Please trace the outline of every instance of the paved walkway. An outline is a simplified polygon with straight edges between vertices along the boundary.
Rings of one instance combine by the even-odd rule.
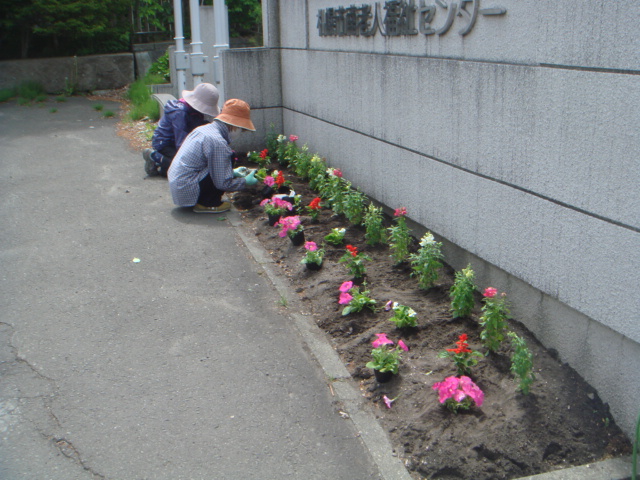
[[[335,383],[334,393],[343,389],[343,396],[333,396],[325,373],[317,361],[318,352],[327,352],[330,365],[331,349],[295,313],[283,308],[270,276],[246,246],[235,213],[221,217],[194,214],[173,207],[165,179],[145,178],[141,156],[115,134],[116,119],[104,119],[86,98],[73,98],[64,103],[19,108],[14,102],[0,105],[0,479],[83,479],[344,479],[409,478],[394,462],[375,425],[356,406],[346,419],[339,413],[358,403],[344,381]],[[118,110],[117,104],[102,102],[106,109]]]

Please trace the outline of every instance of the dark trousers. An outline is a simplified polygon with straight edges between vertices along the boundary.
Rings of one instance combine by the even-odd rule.
[[[210,207],[216,207],[222,205],[222,196],[225,192],[216,188],[214,184],[210,175],[205,176],[199,183],[200,192],[197,203],[203,206]]]
[[[155,159],[156,163],[159,163],[160,168],[159,171],[160,175],[166,177],[168,171],[173,159],[176,155],[177,151],[175,147],[169,147],[169,146],[157,151],[158,155],[159,153],[162,158],[159,162]]]

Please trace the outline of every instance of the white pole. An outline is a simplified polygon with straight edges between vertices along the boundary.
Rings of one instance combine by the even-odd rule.
[[[228,9],[225,0],[214,0],[214,30],[215,34],[214,53],[214,80],[220,96],[220,101],[223,105],[226,99],[224,88],[224,83],[223,66],[221,56],[221,52],[229,48]]]
[[[178,91],[178,97],[180,97],[183,90],[186,90],[186,71],[187,67],[186,54],[184,48],[183,17],[182,4],[181,0],[174,0],[175,35],[174,39],[176,43],[175,60],[176,74],[177,78],[176,80]]]
[[[191,43],[192,48],[191,53],[191,67],[193,78],[193,86],[194,88],[203,81],[204,74],[206,70],[206,58],[203,53],[202,48],[202,44],[200,30],[199,1],[197,0],[190,0],[191,38],[192,36]]]

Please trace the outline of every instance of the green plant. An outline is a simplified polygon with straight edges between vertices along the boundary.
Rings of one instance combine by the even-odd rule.
[[[16,92],[17,96],[28,101],[34,101],[43,96],[43,94],[46,99],[44,88],[39,82],[33,81],[24,81],[17,87]]]
[[[328,243],[334,246],[338,246],[342,245],[346,231],[346,228],[332,228],[332,232],[324,237],[324,240]]]
[[[259,165],[259,166],[264,167],[269,164],[271,160],[268,154],[268,150],[266,148],[259,152],[255,151],[248,152],[248,160]]]
[[[306,251],[305,256],[301,261],[302,264],[306,264],[313,263],[319,266],[322,265],[323,260],[325,252],[324,248],[319,248],[315,242],[311,241],[307,241],[304,245]]]
[[[342,209],[347,219],[354,225],[361,225],[363,222],[365,210],[365,202],[367,197],[360,191],[352,189],[345,193],[342,202]]]
[[[113,117],[115,114],[114,112],[110,110],[106,110],[103,114],[104,117],[109,118]]]
[[[129,87],[127,92],[127,96],[131,102],[132,106],[129,116],[132,120],[136,121],[146,117],[155,122],[158,120],[160,115],[158,103],[152,98],[150,89],[143,79],[139,79],[132,83]]]
[[[307,144],[302,146],[292,160],[296,174],[305,180],[309,180],[311,161],[314,156],[309,153]]]
[[[6,102],[15,97],[16,95],[16,89],[12,88],[3,88],[5,89],[0,89],[0,102]]]
[[[57,111],[57,109],[56,108],[52,108],[48,111],[51,113],[56,113]]]
[[[442,263],[440,261],[443,257],[441,250],[442,244],[436,241],[431,233],[427,232],[422,238],[420,242],[420,247],[417,253],[410,255],[412,270],[412,276],[417,276],[419,279],[419,287],[426,290],[433,286],[438,277],[438,269],[442,267]]]
[[[405,206],[395,210],[394,214],[395,218],[395,225],[388,228],[389,238],[389,246],[392,251],[392,257],[396,264],[399,264],[408,259],[409,255],[410,234],[405,217],[407,213]]]
[[[342,284],[339,289],[340,293],[338,303],[341,305],[346,305],[342,311],[342,315],[345,316],[351,313],[358,312],[366,308],[368,308],[375,312],[376,301],[369,297],[370,291],[366,289],[366,283],[361,287],[364,289],[361,293],[360,287],[354,285],[352,281],[347,281]]]
[[[375,334],[377,338],[372,343],[373,349],[371,353],[373,360],[367,363],[365,367],[384,372],[391,372],[394,374],[398,374],[402,351],[408,351],[408,346],[400,339],[397,346],[393,347],[394,342],[387,337],[385,333],[380,334]]]
[[[416,327],[417,325],[417,315],[415,311],[411,308],[397,303],[398,302],[389,301],[385,306],[385,311],[393,310],[394,316],[389,319],[391,322],[395,323],[397,328]]]
[[[347,268],[353,276],[355,278],[363,278],[366,274],[366,268],[364,264],[364,260],[370,261],[371,259],[368,255],[359,253],[356,246],[351,245],[346,246],[347,251],[339,260],[340,263],[346,263]]]
[[[283,307],[287,308],[288,306],[288,302],[287,298],[283,295],[281,295],[279,300],[279,304]]]
[[[481,338],[485,346],[489,352],[496,352],[504,338],[504,333],[507,327],[506,319],[510,313],[505,300],[506,295],[504,292],[497,298],[497,289],[490,287],[483,292],[483,297],[484,304],[482,308],[483,314],[480,319],[480,325],[484,328],[481,332]]]
[[[529,394],[531,384],[535,381],[535,376],[532,370],[533,368],[533,356],[528,348],[525,340],[513,332],[509,332],[506,334],[510,337],[512,346],[514,350],[511,359],[511,371],[518,377],[519,381],[518,389],[525,395]]]
[[[377,207],[371,202],[364,212],[365,238],[367,245],[376,245],[385,242],[387,238],[385,229],[383,223],[383,215],[381,207]]]
[[[467,340],[468,337],[466,333],[460,335],[459,339],[456,343],[457,347],[453,349],[447,349],[437,355],[441,358],[452,358],[457,370],[457,375],[469,375],[471,372],[471,368],[478,364],[478,359],[474,357],[482,357],[481,353],[470,349]]]
[[[308,172],[309,186],[313,191],[319,192],[321,186],[325,180],[326,174],[326,164],[324,160],[315,154],[311,159]]]
[[[65,102],[66,102],[67,99],[68,98],[63,95],[60,95],[55,98],[55,101],[60,103]]]
[[[147,75],[152,75],[162,80],[161,82],[153,82],[156,83],[170,83],[170,71],[169,54],[168,50],[154,62],[152,64],[147,72]]]
[[[94,104],[93,107],[94,110],[98,111],[102,111],[104,107],[102,104]]]
[[[452,298],[451,307],[453,318],[458,318],[468,316],[472,311],[475,304],[474,295],[476,288],[473,282],[474,278],[474,273],[469,264],[466,268],[455,273],[455,278],[454,283],[450,290],[450,297]]]
[[[46,101],[48,97],[47,96],[46,94],[38,94],[34,99],[35,102],[38,103],[42,103]]]

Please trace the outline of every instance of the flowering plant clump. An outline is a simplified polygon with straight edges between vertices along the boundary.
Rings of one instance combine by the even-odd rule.
[[[417,254],[410,255],[412,270],[412,276],[418,276],[419,280],[419,287],[425,290],[433,286],[438,277],[438,269],[442,267],[441,261],[443,257],[441,251],[442,243],[436,242],[433,235],[428,231],[422,238],[420,242],[420,247]]]
[[[338,303],[345,306],[342,312],[343,317],[350,314],[350,313],[362,311],[365,307],[375,312],[376,301],[369,297],[370,291],[366,289],[366,284],[362,286],[364,290],[361,292],[359,287],[354,285],[350,280],[342,284],[339,289],[340,293]]]
[[[281,226],[281,230],[278,235],[283,238],[287,236],[294,237],[298,233],[304,231],[304,228],[301,223],[300,217],[296,215],[297,216],[288,216],[280,218],[276,224]]]
[[[363,221],[365,209],[364,202],[365,204],[366,196],[361,191],[352,189],[346,192],[342,200],[342,210],[348,220],[354,225],[361,225]]]
[[[312,218],[313,220],[317,220],[319,214],[322,209],[321,197],[315,197],[309,204],[306,208],[308,213]]]
[[[315,242],[311,241],[307,241],[304,245],[306,252],[305,257],[301,261],[302,264],[306,264],[313,263],[318,265],[322,265],[323,259],[325,252],[324,248],[319,248]]]
[[[311,162],[313,157],[308,151],[308,146],[304,145],[291,160],[294,169],[296,174],[305,180],[307,180],[310,178]]]
[[[384,372],[391,372],[394,374],[398,374],[400,360],[402,351],[409,351],[409,350],[405,343],[401,340],[398,341],[398,345],[392,348],[394,342],[388,338],[384,332],[379,334],[375,334],[377,338],[372,343],[373,349],[371,353],[373,358],[373,360],[367,363],[365,367]]]
[[[264,199],[260,204],[268,215],[283,215],[287,210],[291,211],[293,208],[293,204],[289,202],[278,197],[274,197],[270,199]]]
[[[392,251],[392,257],[397,265],[408,259],[409,253],[410,234],[407,226],[405,217],[407,213],[405,206],[395,210],[394,214],[396,224],[393,226],[388,228],[389,238],[389,245]]]
[[[357,247],[350,245],[346,246],[347,251],[339,260],[340,263],[344,262],[350,272],[354,278],[362,278],[366,273],[366,268],[363,261],[367,260],[369,261],[372,259],[367,254],[359,253]]]
[[[248,159],[253,162],[261,166],[265,166],[269,164],[271,160],[268,153],[268,149],[264,149],[260,152],[254,151],[248,153]]]
[[[455,273],[455,278],[454,283],[450,290],[450,297],[452,298],[451,307],[453,318],[458,318],[468,316],[472,311],[475,304],[474,295],[476,288],[473,282],[474,278],[474,273],[469,264],[466,268]]]
[[[513,332],[508,332],[514,352],[511,358],[511,372],[515,374],[519,380],[518,390],[520,390],[524,395],[528,395],[530,391],[530,386],[535,380],[535,376],[532,370],[533,368],[533,356],[528,348],[525,340]]]
[[[398,328],[413,327],[417,326],[416,312],[411,308],[392,301],[388,301],[385,307],[385,311],[393,310],[394,316],[389,319],[390,321],[395,323]]]
[[[366,209],[364,214],[365,236],[366,243],[369,245],[376,245],[386,241],[386,230],[383,224],[383,216],[381,207],[377,207],[371,203]]]
[[[460,335],[459,339],[456,343],[457,347],[453,349],[447,349],[446,351],[440,352],[438,356],[441,358],[452,358],[457,369],[457,375],[469,375],[471,372],[471,368],[478,364],[478,359],[473,357],[482,357],[483,355],[476,351],[471,350],[467,342],[468,337],[466,333]]]
[[[483,297],[484,304],[482,308],[483,315],[480,318],[480,324],[483,328],[480,335],[484,345],[491,352],[497,351],[504,338],[504,333],[508,327],[506,321],[510,312],[505,300],[506,294],[497,295],[497,290],[492,287],[487,287],[483,293]]]
[[[307,176],[309,180],[309,187],[314,191],[318,192],[326,176],[326,164],[324,160],[320,157],[318,155],[314,155],[311,159],[309,163],[309,168]]]
[[[467,376],[456,377],[451,376],[440,382],[436,382],[432,388],[438,392],[440,403],[444,405],[450,410],[455,413],[460,409],[468,409],[474,404],[479,407],[482,406],[484,399],[484,394],[480,388]]]
[[[290,135],[288,138],[283,135],[279,135],[277,138],[277,153],[278,161],[281,165],[286,166],[291,163],[293,158],[297,155],[298,151],[298,146],[294,143],[300,138],[295,135]]]
[[[333,228],[331,232],[323,238],[328,243],[335,246],[339,246],[343,243],[346,230],[345,228]]]

